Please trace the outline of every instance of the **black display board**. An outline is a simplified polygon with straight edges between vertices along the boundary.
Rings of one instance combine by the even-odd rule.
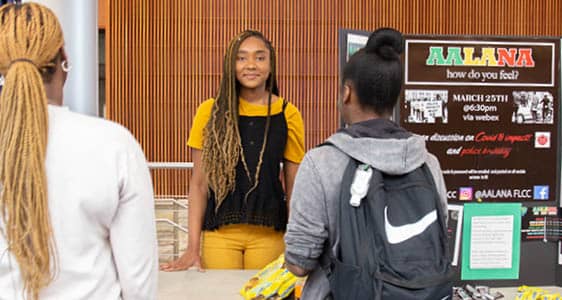
[[[428,150],[439,158],[445,179],[449,204],[462,205],[469,202],[521,202],[527,211],[537,207],[558,207],[560,202],[560,76],[561,38],[542,37],[458,36],[439,36],[405,35],[404,68],[404,87],[394,114],[394,120],[406,129],[425,137]],[[461,282],[494,286],[541,285],[562,285],[562,267],[558,266],[559,248],[558,243],[526,238],[521,241],[519,280],[478,280]],[[359,48],[361,40],[366,41],[370,32],[341,29],[339,33],[340,73],[347,58]],[[459,252],[456,279],[460,285],[460,268],[463,254]],[[458,223],[450,222],[449,226],[453,227]],[[455,241],[451,239],[451,249]],[[455,228],[449,228],[452,234]]]

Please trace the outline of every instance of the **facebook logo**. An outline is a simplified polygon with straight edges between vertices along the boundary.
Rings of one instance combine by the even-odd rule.
[[[533,199],[536,200],[548,200],[549,196],[549,186],[537,185],[535,185],[533,191]]]

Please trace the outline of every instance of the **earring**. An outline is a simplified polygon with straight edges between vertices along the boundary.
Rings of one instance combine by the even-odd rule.
[[[62,61],[61,66],[62,70],[67,73],[71,71],[72,67],[72,66],[67,60],[63,60],[65,61]]]

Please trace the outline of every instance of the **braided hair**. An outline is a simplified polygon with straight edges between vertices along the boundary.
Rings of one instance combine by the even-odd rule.
[[[38,299],[39,292],[51,282],[54,276],[51,265],[55,266],[55,249],[48,208],[46,171],[45,165],[48,129],[48,102],[43,82],[50,81],[56,69],[54,64],[61,59],[61,49],[64,43],[61,26],[52,11],[41,5],[33,3],[7,4],[0,8],[0,74],[4,74],[5,82],[0,97],[0,216],[4,224],[1,234],[6,238],[10,252],[18,263],[23,282],[24,292],[29,299]]]

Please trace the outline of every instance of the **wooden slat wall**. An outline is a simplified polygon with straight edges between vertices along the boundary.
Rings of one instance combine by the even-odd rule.
[[[99,29],[107,29],[108,16],[108,12],[109,0],[98,0],[98,25]]]
[[[248,28],[262,31],[273,43],[277,50],[280,88],[283,95],[301,110],[305,122],[307,148],[318,144],[338,127],[338,115],[336,105],[338,90],[337,32],[339,28],[370,30],[383,26],[394,27],[408,34],[458,34],[562,36],[562,1],[556,0],[329,0],[170,0],[161,1],[132,0],[128,1],[109,1],[107,31],[107,116],[129,128],[141,143],[149,161],[190,162],[189,150],[185,145],[196,108],[202,101],[214,95],[219,82],[223,54],[228,41],[239,32]],[[188,171],[157,171],[153,174],[156,194],[184,195],[187,191]]]

